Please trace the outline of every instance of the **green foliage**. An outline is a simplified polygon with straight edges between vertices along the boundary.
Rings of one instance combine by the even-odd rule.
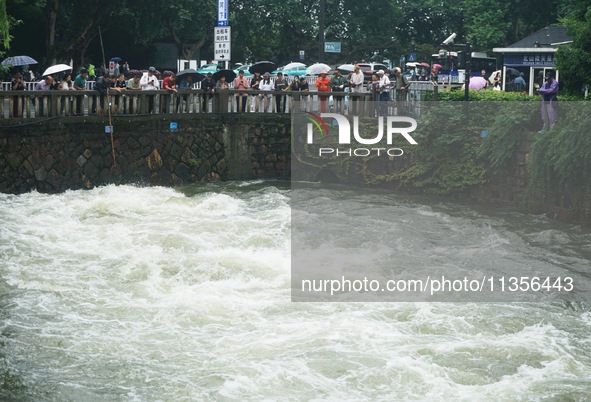
[[[325,40],[342,42],[342,54],[325,54],[328,63],[340,63],[373,59],[381,61],[386,58],[395,60],[413,50],[409,42],[415,37],[417,56],[426,60],[439,46],[442,40],[454,31],[458,34],[458,42],[470,41],[476,51],[490,51],[493,46],[504,46],[556,21],[558,16],[558,0],[477,0],[401,2],[390,0],[376,0],[369,2],[349,0],[326,0]],[[81,63],[86,56],[101,54],[97,38],[99,25],[104,36],[110,39],[105,45],[107,54],[123,56],[129,55],[149,59],[151,45],[162,41],[176,44],[180,56],[211,60],[213,53],[213,30],[216,20],[216,3],[205,0],[181,0],[168,4],[152,0],[85,1],[65,0],[7,0],[8,8],[18,5],[26,26],[15,39],[19,44],[26,43],[27,49],[36,48],[29,53],[41,61],[44,54],[49,63],[53,58],[63,62],[73,57],[75,64]],[[229,3],[230,23],[232,30],[232,55],[234,61],[244,61],[248,58],[261,60],[269,59],[280,64],[296,60],[300,50],[305,50],[306,62],[318,61],[319,55],[319,2],[315,0],[283,0],[279,2],[264,0],[235,0]],[[584,3],[584,0],[566,0],[567,3]],[[565,16],[572,7],[560,8]],[[27,35],[32,29],[36,32],[35,38]],[[40,31],[46,42],[41,41]]]
[[[420,119],[417,130],[412,134],[419,145],[411,147],[405,147],[405,153],[404,157],[407,162],[401,170],[388,176],[377,176],[371,179],[371,183],[385,182],[396,182],[403,189],[410,192],[418,192],[428,194],[450,194],[460,192],[484,183],[486,171],[484,163],[478,159],[478,152],[481,142],[480,134],[486,123],[490,121],[492,116],[478,114],[476,109],[467,104],[451,103],[435,104],[423,113]]]
[[[487,130],[487,135],[484,139],[478,155],[488,161],[493,169],[501,169],[506,167],[511,158],[514,154],[520,142],[524,140],[526,135],[534,130],[534,123],[539,117],[539,105],[530,102],[514,103],[500,102],[491,105],[494,110],[494,115],[492,123]]]
[[[587,102],[577,102],[561,108],[561,115],[554,129],[550,131],[538,134],[532,150],[528,165],[530,176],[525,197],[525,205],[535,210],[544,203],[558,203],[557,197],[569,197],[571,204],[571,214],[575,217],[591,218],[591,135],[591,117],[588,112]]]
[[[540,100],[539,96],[530,96],[523,92],[511,92],[495,91],[491,89],[485,89],[481,90],[469,90],[469,101],[486,101],[490,102],[509,101],[538,101]],[[438,93],[439,100],[444,101],[464,101],[464,89],[454,89],[452,90],[440,90]]]
[[[572,44],[559,47],[556,58],[558,67],[560,71],[560,76],[561,88],[564,88],[569,94],[581,96],[584,85],[591,86],[591,78],[588,73],[591,68],[591,6],[581,3],[577,7],[573,7],[568,17],[562,19],[561,23],[567,27],[567,32],[574,39]]]

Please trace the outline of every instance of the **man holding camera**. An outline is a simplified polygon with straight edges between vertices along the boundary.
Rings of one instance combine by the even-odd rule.
[[[155,75],[156,69],[153,67],[149,67],[148,72],[141,77],[140,82],[140,86],[142,90],[160,90],[160,85],[159,81]],[[147,112],[152,114],[154,103],[154,95],[148,95],[147,98],[148,104],[148,108]]]

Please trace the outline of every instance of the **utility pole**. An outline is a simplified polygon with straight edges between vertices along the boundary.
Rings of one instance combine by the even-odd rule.
[[[325,16],[326,0],[320,0],[319,21],[319,29],[318,40],[319,51],[318,62],[324,62],[324,56],[325,26]]]

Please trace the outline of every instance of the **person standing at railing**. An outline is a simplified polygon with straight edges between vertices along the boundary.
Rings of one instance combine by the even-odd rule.
[[[193,75],[189,74],[180,79],[178,86],[178,89],[182,92],[189,91],[193,89],[194,82],[193,79]],[[183,94],[181,95],[177,95],[177,113],[182,112],[182,106],[184,101],[185,107],[185,113],[189,112],[189,94]]]
[[[76,77],[74,81],[74,90],[86,90],[88,72],[85,68],[81,68],[79,73]],[[76,96],[76,110],[72,113],[75,115],[78,113],[83,114],[84,112],[82,106],[83,96]]]
[[[317,79],[315,85],[318,91],[322,93],[330,93],[331,89],[330,86],[330,80],[327,75],[329,74],[326,71],[322,71],[320,75]],[[320,111],[322,113],[327,113],[327,107],[328,95],[320,95],[319,93]]]
[[[137,113],[137,107],[139,96],[137,95],[137,91],[141,91],[141,87],[140,83],[141,75],[136,74],[133,78],[129,79],[126,86],[126,91],[133,91],[134,95],[128,95],[129,105],[129,113],[132,114],[134,113],[134,103],[135,105],[135,109]]]
[[[253,78],[251,79],[250,86],[251,90],[259,90],[260,82],[263,80],[259,71],[255,72]],[[254,95],[251,99],[251,112],[258,112],[259,110],[259,99],[258,95]]]
[[[301,91],[301,85],[298,76],[294,76],[290,84],[288,85],[287,90],[297,92]],[[290,96],[290,112],[292,112],[296,111],[295,104],[296,106],[299,102],[294,101],[294,95]],[[300,96],[297,101],[301,100]]]
[[[58,86],[58,90],[63,90],[65,91],[70,90],[74,90],[74,85],[71,74],[67,74],[63,81],[62,80]],[[70,96],[61,96],[61,107],[60,114],[64,114],[66,110],[66,104],[70,105],[68,108],[72,113],[73,102],[73,98]]]
[[[399,67],[395,67],[394,72],[395,78],[395,82],[394,87],[396,94],[396,101],[406,101],[407,99],[408,88],[410,87],[410,83],[407,78],[403,75],[401,70]]]
[[[336,113],[343,113],[343,103],[345,87],[347,86],[347,79],[341,75],[340,71],[336,70],[333,77],[330,81],[331,89],[333,94],[334,108]]]
[[[265,113],[269,112],[269,107],[271,102],[270,102],[272,94],[268,93],[274,89],[273,84],[270,79],[270,73],[265,73],[262,80],[260,81],[259,88],[260,91],[265,91],[265,93],[262,93],[258,96],[262,99],[263,107],[263,112]]]
[[[122,112],[125,113],[125,97],[124,93],[126,89],[127,85],[124,74],[120,72],[117,76],[114,87],[118,89],[118,93],[115,97],[115,102],[116,113]]]
[[[388,77],[383,70],[379,70],[378,73],[379,82],[378,80],[379,102],[379,113],[384,115],[387,111],[387,105],[390,99],[390,95],[391,83]]]
[[[240,69],[238,77],[234,78],[233,87],[236,90],[247,90],[249,87],[248,80],[244,76],[244,71]],[[245,112],[248,95],[247,93],[235,93],[236,105],[236,111],[244,113]]]
[[[307,112],[311,110],[310,105],[309,87],[309,82],[308,84],[307,80],[305,76],[300,78],[300,91],[306,93],[306,95],[303,95],[301,98],[303,108],[302,110]]]
[[[355,66],[354,71],[351,75],[349,79],[349,84],[350,92],[354,94],[351,98],[351,114],[358,114],[357,108],[357,104],[358,98],[355,94],[361,93],[363,89],[364,76],[359,66]]]
[[[49,91],[55,88],[54,87],[55,81],[51,75],[46,76],[40,81],[36,84],[34,89],[37,91]],[[32,97],[39,100],[39,110],[40,116],[44,116],[44,103],[42,97]],[[46,114],[48,117],[51,113],[51,102],[48,102],[48,110],[46,110]]]
[[[152,91],[160,89],[160,84],[155,74],[156,70],[155,67],[149,67],[148,72],[144,74],[140,80],[140,85],[143,91]],[[148,95],[147,98],[148,107],[147,108],[147,113],[149,114],[153,112],[154,104],[154,95]]]
[[[208,111],[209,100],[212,99],[213,95],[215,91],[216,84],[213,78],[212,73],[207,73],[207,76],[201,82],[201,88],[203,92],[202,103],[202,110],[204,113]]]
[[[174,92],[174,94],[178,93],[176,79],[175,75],[172,73],[165,78],[162,83],[162,90],[168,90],[171,95],[163,95],[162,102],[162,113],[168,113],[170,104],[171,96]]]
[[[25,84],[21,73],[16,73],[11,83],[11,87],[12,91],[25,91]],[[24,96],[13,96],[13,117],[21,117],[21,113],[19,113],[19,106],[22,112],[24,108]]]
[[[278,72],[277,77],[274,83],[274,91],[284,91],[287,89],[288,85],[287,81],[284,77],[282,72]],[[279,113],[285,113],[286,107],[286,96],[282,94],[275,94],[275,98],[276,112]]]

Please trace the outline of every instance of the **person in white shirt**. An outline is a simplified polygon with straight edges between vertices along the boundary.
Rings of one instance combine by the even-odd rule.
[[[160,84],[158,79],[155,75],[156,70],[154,67],[150,67],[147,73],[144,73],[140,81],[140,85],[143,91],[144,90],[156,90],[160,89]]]
[[[380,113],[384,113],[387,109],[387,103],[390,99],[390,81],[388,77],[382,69],[378,71],[379,82],[378,86],[379,96],[379,103],[380,101],[379,107]]]
[[[273,83],[271,82],[269,73],[265,73],[262,80],[259,85],[259,91],[273,91],[274,87]],[[263,98],[263,113],[269,112],[269,106],[272,94],[270,93],[266,93],[258,95]]]
[[[364,76],[359,66],[355,66],[354,71],[351,75],[349,79],[349,87],[351,93],[359,93],[363,91]],[[357,112],[357,106],[356,102],[358,101],[358,97],[354,95],[351,97],[352,105],[351,109],[352,109],[351,113],[356,114]]]
[[[155,75],[156,69],[153,67],[149,67],[148,72],[143,74],[142,78],[140,80],[140,86],[142,90],[160,90],[160,84],[158,79]],[[148,95],[147,98],[148,105],[147,112],[152,114],[154,103],[154,95]]]

